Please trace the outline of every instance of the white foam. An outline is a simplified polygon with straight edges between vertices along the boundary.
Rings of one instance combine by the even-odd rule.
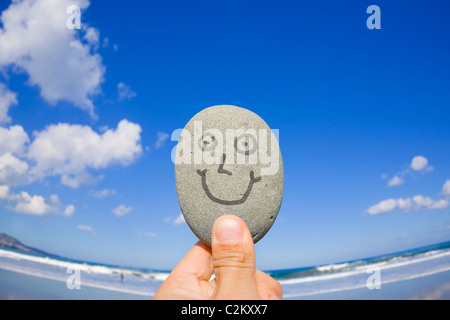
[[[66,261],[59,260],[46,257],[40,257],[28,255],[0,249],[0,257],[2,257],[17,260],[23,260],[32,262],[39,263],[61,268],[66,269],[70,268],[74,270],[79,270],[86,273],[91,274],[103,274],[107,275],[118,274],[122,274],[125,276],[133,276],[137,274],[142,277],[148,279],[153,279],[159,281],[164,281],[168,276],[168,274],[161,272],[143,273],[136,271],[126,269],[114,268],[105,266],[95,265],[89,265],[85,263],[77,263]]]
[[[334,264],[318,267],[316,269],[321,272],[332,271],[340,270],[343,269],[349,265],[349,263],[344,263],[340,264]]]
[[[0,249],[0,257],[8,258],[10,259],[30,261],[67,269],[67,268],[71,268],[75,269],[89,273],[94,273],[92,272],[99,273],[108,274],[113,273],[109,270],[115,270],[113,269],[101,266],[90,266],[86,264],[75,263],[71,262],[63,261],[46,257],[39,257],[3,250]]]
[[[346,272],[341,272],[332,274],[320,275],[298,278],[283,280],[279,280],[280,284],[284,285],[288,285],[308,282],[328,280],[332,279],[348,277],[354,275],[366,273],[369,267],[378,267],[383,270],[401,267],[421,262],[423,262],[448,256],[450,256],[450,250],[446,250],[446,251],[432,255],[423,255],[406,259],[402,261],[396,259],[389,260],[395,262],[389,263],[383,260],[383,262],[356,267],[354,270]]]
[[[101,289],[111,291],[119,292],[136,295],[153,297],[155,293],[153,292],[146,292],[140,291],[121,288],[95,283],[83,282],[81,286],[84,286]],[[1,269],[36,277],[62,282],[66,282],[68,279],[63,279],[56,277],[45,275],[41,273],[37,273],[27,270],[12,268],[5,266],[1,266]]]
[[[337,292],[357,289],[366,288],[366,284],[361,284],[357,285],[330,289],[324,290],[318,290],[310,292],[298,293],[283,294],[283,298],[290,298],[302,296],[321,294]],[[381,281],[381,285],[402,281],[410,280],[439,273],[443,272],[450,271],[450,266],[448,266],[443,268],[431,271],[413,275],[407,276],[386,281]]]

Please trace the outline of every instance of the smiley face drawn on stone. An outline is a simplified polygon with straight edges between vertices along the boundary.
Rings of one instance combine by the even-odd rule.
[[[247,225],[255,243],[265,235],[273,224],[280,209],[283,196],[284,176],[281,154],[277,140],[273,132],[263,119],[256,114],[246,109],[227,105],[220,105],[207,108],[197,113],[180,132],[178,143],[172,154],[175,165],[175,178],[178,201],[185,221],[196,236],[204,243],[210,245],[212,225],[217,218],[224,214],[234,214],[242,218]]]
[[[248,184],[247,189],[241,198],[237,200],[226,200],[215,197],[211,192],[207,184],[207,169],[202,170],[198,169],[197,172],[201,177],[201,181],[203,189],[208,198],[217,203],[224,205],[238,205],[242,204],[246,201],[250,194],[252,190],[254,184],[261,181],[262,177],[255,177],[254,171],[252,169],[249,173],[249,180]],[[256,139],[252,134],[245,133],[235,138],[234,143],[234,147],[236,152],[247,155],[253,154],[257,150]],[[214,135],[206,133],[199,141],[199,145],[203,151],[213,151],[217,145],[217,141]],[[227,154],[223,153],[217,172],[220,174],[225,174],[231,176],[234,174],[230,171],[223,168],[226,160],[226,155]],[[248,148],[249,142],[243,140],[247,137],[252,141],[252,148],[248,150],[242,150],[239,146],[239,142],[243,141],[243,146]],[[210,145],[211,146],[207,146],[209,142],[205,139],[207,135],[211,138]]]

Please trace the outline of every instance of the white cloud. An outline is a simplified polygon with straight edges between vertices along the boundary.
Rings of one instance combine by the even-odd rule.
[[[417,195],[412,198],[413,202],[416,206],[417,207],[428,207],[433,205],[434,201],[429,197],[425,197],[421,195]]]
[[[433,166],[430,166],[427,158],[423,156],[419,155],[413,158],[408,168],[396,174],[389,180],[388,180],[387,185],[391,187],[400,185],[404,183],[406,177],[412,175],[414,171],[423,173],[423,174],[434,170]],[[387,174],[382,174],[382,179],[389,179]]]
[[[31,195],[27,192],[23,191],[19,193],[13,193],[8,186],[2,185],[4,186],[0,186],[0,201],[7,203],[7,208],[13,211],[33,215],[40,215],[38,216],[46,215],[52,213],[58,214],[59,213],[69,216],[68,213],[73,214],[75,208],[71,205],[67,206],[64,212],[61,211],[62,206],[59,199],[57,195],[51,195],[48,199],[38,195]]]
[[[63,213],[64,215],[69,217],[72,216],[75,211],[75,207],[72,205],[68,205],[65,209],[64,213]]]
[[[450,202],[446,199],[434,200],[429,197],[425,197],[421,195],[417,195],[411,198],[407,198],[391,199],[384,200],[373,206],[366,211],[371,215],[375,215],[390,212],[398,208],[403,211],[427,209],[425,210],[437,210],[444,209],[450,206]]]
[[[185,219],[183,215],[184,214],[180,214],[173,222],[174,225],[180,225],[186,223]]]
[[[61,177],[61,183],[66,186],[73,188],[78,188],[81,184],[86,183],[86,184],[90,182],[91,181],[95,182],[94,181],[96,180],[87,174],[79,174],[76,176],[71,176],[64,174]]]
[[[412,207],[412,200],[411,198],[407,198],[403,199],[404,198],[400,198],[398,199],[396,204],[398,208],[399,209],[403,211],[409,211]]]
[[[169,223],[175,225],[180,225],[186,223],[186,222],[182,213],[176,218],[174,220],[173,217],[168,217],[164,219],[164,222]]]
[[[0,200],[3,200],[8,198],[10,188],[8,187],[10,186],[4,185],[0,185]]]
[[[102,169],[114,164],[119,164],[125,166],[131,164],[142,152],[140,141],[141,126],[122,119],[115,130],[110,129],[100,135],[87,126],[62,124],[48,126],[44,131],[34,133],[35,138],[29,147],[27,158],[36,164],[30,171],[38,177],[61,175],[61,183],[71,187],[77,187],[82,183],[86,183],[93,180],[87,172],[87,168]]]
[[[437,201],[435,201],[429,205],[428,209],[437,210],[444,209],[448,207],[449,207],[450,203],[447,199],[441,199]]]
[[[141,127],[124,119],[118,125],[116,129],[108,129],[102,134],[95,133],[90,127],[86,126],[64,124],[52,125],[42,131],[33,133],[34,139],[31,143],[27,133],[18,125],[7,128],[0,127],[0,199],[3,206],[10,210],[27,214],[44,215],[51,213],[63,214],[67,216],[72,216],[76,208],[72,205],[63,207],[55,194],[47,199],[38,195],[31,195],[26,192],[11,193],[9,187],[29,184],[49,176],[60,176],[62,184],[75,188],[81,184],[96,181],[90,176],[88,169],[101,169],[116,164],[125,166],[130,164],[143,152],[140,143]],[[92,194],[96,197],[104,197],[114,194],[114,190],[106,189]]]
[[[389,199],[380,202],[377,204],[369,208],[367,211],[370,215],[374,215],[378,214],[385,213],[389,212],[395,209],[397,205],[397,201],[394,199]]]
[[[12,92],[2,83],[0,83],[0,124],[5,123],[7,123],[11,121],[11,119],[8,115],[9,108],[13,105],[17,105],[18,101],[17,100],[17,94]]]
[[[404,180],[396,175],[392,179],[388,181],[388,186],[396,186],[400,185],[404,183]]]
[[[80,230],[87,231],[92,231],[92,228],[89,226],[83,225],[79,225],[76,227]]]
[[[88,27],[90,28],[85,28],[85,34],[83,38],[84,39],[86,40],[89,45],[90,45],[95,49],[97,49],[99,45],[100,32],[96,29],[92,27]]]
[[[10,153],[16,155],[23,155],[25,152],[27,143],[30,141],[28,135],[20,125],[16,125],[9,128],[10,129],[6,128],[0,127],[0,155],[5,155],[3,154]]]
[[[132,91],[130,87],[122,82],[120,82],[117,86],[119,98],[119,100],[130,100],[135,97],[136,97],[137,94],[133,91]]]
[[[25,184],[29,181],[28,174],[28,170],[29,166],[27,162],[19,158],[24,155],[26,151],[27,144],[29,140],[28,136],[21,126],[16,125],[9,128],[0,127],[0,184],[13,185]]]
[[[109,43],[109,41],[108,37],[105,37],[102,42],[102,47],[104,48],[108,47]]]
[[[48,213],[51,211],[51,207],[46,203],[44,197],[35,195],[31,196],[25,192],[21,192],[17,199],[17,204],[14,210],[18,212],[29,214],[38,215],[43,215]]]
[[[161,132],[157,132],[157,141],[155,143],[155,149],[159,149],[164,146],[165,142],[169,137],[169,134],[167,133]]]
[[[417,171],[421,171],[427,168],[428,164],[428,159],[424,157],[419,155],[420,156],[416,156],[412,159],[410,167],[414,170]]]
[[[442,194],[446,196],[450,196],[450,179],[448,180],[447,180],[443,186],[442,190]]]
[[[132,207],[126,207],[125,205],[121,205],[114,209],[113,208],[113,212],[117,217],[123,216],[129,213],[132,209]]]
[[[102,189],[104,190],[99,190],[97,191],[91,190],[89,194],[93,197],[99,199],[106,198],[108,197],[116,194],[116,191],[112,189]]]
[[[0,184],[15,185],[26,183],[29,179],[27,172],[28,172],[29,167],[27,162],[21,160],[14,156],[9,153],[6,153],[0,156]]]
[[[61,123],[56,125],[51,125],[42,131],[33,133],[34,140],[30,143],[28,135],[21,126],[17,125],[6,128],[0,127],[0,183],[12,186],[28,184],[48,176],[60,175],[62,184],[75,188],[84,183],[92,183],[97,180],[89,175],[88,169],[100,170],[115,164],[127,166],[137,159],[142,152],[141,139],[140,134],[142,130],[140,126],[123,119],[115,129],[108,129],[101,134],[95,132],[88,126],[74,125]]]
[[[86,231],[91,233],[95,235],[96,233],[93,229],[92,227],[85,225],[78,225],[77,228],[78,229],[82,231]]]
[[[84,11],[89,5],[89,0],[43,0],[37,1],[31,0],[14,1],[7,9],[3,11],[0,18],[3,26],[0,30],[0,67],[14,66],[16,70],[27,73],[29,77],[28,84],[39,87],[41,96],[48,102],[53,105],[60,101],[67,101],[84,110],[88,111],[91,116],[96,118],[92,98],[101,92],[100,86],[104,80],[105,67],[103,66],[101,56],[95,52],[98,42],[98,31],[93,28],[87,28],[82,20],[83,30],[70,30],[66,28],[66,21],[68,17],[66,9],[69,5],[76,4]],[[79,36],[82,32],[86,33],[82,43]]]

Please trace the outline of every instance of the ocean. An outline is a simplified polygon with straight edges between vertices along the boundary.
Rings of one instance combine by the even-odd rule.
[[[426,279],[434,274],[436,284],[450,285],[450,241],[425,247],[374,257],[325,265],[291,269],[265,271],[281,283],[285,299],[307,299],[313,297],[327,297],[331,294],[365,289],[360,292],[380,292],[389,285],[412,279]],[[99,289],[103,292],[119,293],[136,297],[150,299],[171,271],[125,267],[67,259],[55,256],[36,255],[26,254],[20,251],[0,249],[0,269],[14,273],[16,278],[20,275],[27,279],[37,278],[51,280],[56,287],[67,292],[77,291],[77,298],[83,298],[83,288]],[[0,299],[8,296],[8,288],[12,278],[12,273],[3,276],[0,272]],[[114,299],[122,296],[110,295]],[[22,296],[26,298],[25,292]]]

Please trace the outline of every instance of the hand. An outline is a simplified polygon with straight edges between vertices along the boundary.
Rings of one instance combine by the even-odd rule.
[[[166,299],[173,300],[184,299],[188,300],[201,299],[232,300],[230,299],[247,300],[269,299],[277,300],[282,298],[282,289],[280,284],[273,278],[261,271],[255,269],[255,255],[252,237],[244,221],[235,215],[225,215],[218,218],[213,225],[211,248],[204,244],[199,242],[192,248],[175,268],[156,293],[153,299]],[[214,271],[215,279],[209,281]]]

